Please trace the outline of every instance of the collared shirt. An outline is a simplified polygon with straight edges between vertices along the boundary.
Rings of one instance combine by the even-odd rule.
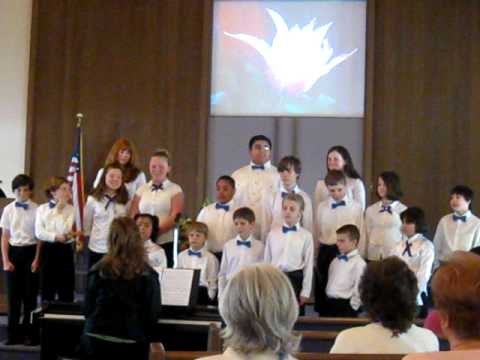
[[[144,247],[148,257],[148,263],[156,272],[160,274],[163,269],[167,268],[167,260],[165,252],[163,248],[158,245],[154,243],[149,239],[144,241]]]
[[[365,241],[360,243],[359,248],[362,255],[369,260],[379,260],[388,255],[396,244],[402,240],[401,226],[402,222],[399,215],[408,208],[404,204],[399,201],[394,201],[390,204],[391,214],[387,211],[382,211],[383,201],[378,201],[367,208],[365,215],[365,230],[366,234]]]
[[[235,236],[235,230],[233,218],[233,214],[236,208],[233,199],[231,201],[225,204],[229,206],[229,210],[219,209],[216,208],[216,203],[211,204],[201,209],[201,210],[197,217],[197,221],[205,223],[208,227],[208,239],[206,245],[208,250],[214,252],[219,252],[223,251],[224,244],[230,239]]]
[[[424,304],[421,298],[421,292],[427,292],[427,285],[432,273],[432,269],[434,261],[434,248],[433,243],[421,234],[418,233],[411,237],[412,238],[405,239],[398,243],[393,249],[391,255],[397,256],[403,260],[415,274],[417,278],[419,291],[417,302],[420,306]],[[406,250],[407,248],[407,241],[410,246],[410,256]]]
[[[109,200],[105,196],[100,200],[98,200],[92,196],[88,196],[84,211],[84,229],[85,233],[89,238],[88,248],[93,252],[105,254],[108,250],[108,238],[111,224],[114,219],[126,215],[126,205],[117,203],[115,201],[111,202],[109,206],[105,208]]]
[[[346,194],[349,199],[355,201],[360,204],[363,210],[365,210],[366,204],[366,196],[365,187],[361,179],[356,179],[348,177],[346,179]],[[330,196],[329,192],[324,180],[319,180],[316,185],[314,196],[315,200],[314,205],[316,209],[320,203],[328,199]]]
[[[25,203],[29,206],[27,210],[15,206],[15,200],[4,208],[0,223],[0,227],[9,231],[10,235],[9,244],[12,246],[23,246],[34,245],[36,244],[35,233],[35,223],[36,213],[38,205],[34,202],[28,199]]]
[[[331,197],[319,204],[316,217],[317,233],[316,233],[319,243],[326,245],[335,245],[337,239],[336,230],[342,226],[348,224],[356,225],[361,234],[363,234],[363,212],[360,204],[352,200],[345,196],[341,201],[345,202],[345,206],[339,206],[334,209],[332,205],[338,202]]]
[[[296,224],[297,230],[283,233],[282,227],[273,228],[268,235],[266,241],[264,261],[271,264],[284,272],[290,272],[299,270],[303,270],[303,282],[301,296],[308,298],[310,297],[313,274],[313,268],[314,246],[312,234],[307,230]]]
[[[246,241],[250,242],[250,247],[237,244],[237,241],[244,241],[238,236],[235,238],[231,239],[225,244],[222,256],[219,274],[219,296],[221,296],[228,282],[232,277],[236,273],[245,266],[255,264],[263,261],[264,253],[264,244],[250,236]]]
[[[132,200],[138,189],[147,182],[146,177],[144,172],[139,172],[136,178],[130,182],[125,182],[124,184],[127,190],[129,196],[129,200]],[[98,171],[95,179],[93,185],[94,188],[98,186],[99,183],[104,171],[104,167],[98,170]]]
[[[49,203],[46,203],[38,206],[35,224],[35,231],[36,237],[40,240],[50,242],[54,242],[57,235],[64,235],[71,231],[74,221],[74,210],[73,206],[69,204],[65,204],[64,208],[60,210],[57,206],[50,208]],[[71,238],[67,243],[74,241]]]
[[[271,212],[268,206],[268,200],[273,194],[280,184],[280,177],[278,173],[277,168],[269,161],[264,164],[266,170],[252,170],[252,163],[233,172],[232,177],[234,178],[236,185],[235,200],[239,207],[247,206],[253,210],[256,218],[254,236],[261,241],[265,241],[266,236],[268,233],[271,220],[269,216]]]
[[[282,226],[283,222],[282,209],[283,193],[289,193],[282,184],[279,189],[274,193],[271,201],[271,205],[268,206],[271,208],[272,216],[271,214],[272,221],[270,229],[275,227]],[[305,203],[305,207],[302,218],[302,226],[306,229],[313,234],[313,213],[312,202],[310,197],[307,193],[300,189],[297,184],[292,192],[301,195]]]
[[[442,261],[447,261],[452,252],[459,250],[469,251],[471,249],[480,245],[480,219],[470,211],[467,211],[464,215],[466,218],[466,222],[460,221],[454,221],[453,217],[453,213],[443,216],[438,224],[434,238],[435,247],[437,260]]]
[[[172,198],[176,195],[183,192],[181,187],[167,179],[166,178],[162,184],[164,189],[153,191],[152,186],[154,182],[150,181],[139,188],[136,194],[140,198],[139,205],[139,211],[142,213],[146,213],[157,216],[160,224],[167,218],[170,216]],[[160,244],[168,243],[173,241],[173,228],[159,236],[156,242]]]
[[[182,251],[178,256],[177,269],[200,269],[200,286],[207,287],[209,298],[214,300],[217,290],[217,281],[219,268],[219,264],[217,258],[203,247],[200,251],[202,257],[192,256],[188,254],[189,249]]]
[[[360,255],[357,249],[356,249],[345,255],[348,257],[348,261],[336,258],[330,263],[328,273],[328,282],[326,288],[326,295],[331,298],[350,299],[350,305],[354,310],[358,310],[361,305],[359,290],[359,283],[365,269],[366,263]]]

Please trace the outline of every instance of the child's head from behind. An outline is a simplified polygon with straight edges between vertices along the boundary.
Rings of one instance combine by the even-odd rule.
[[[457,185],[451,189],[450,194],[450,206],[452,210],[458,213],[463,213],[470,209],[471,209],[471,204],[473,200],[474,196],[473,190],[467,186],[461,185]]]
[[[282,204],[282,214],[284,222],[288,225],[292,226],[296,224],[301,220],[303,212],[305,207],[305,203],[303,198],[300,194],[290,193],[283,199]]]
[[[233,218],[235,229],[238,235],[243,239],[247,239],[252,233],[255,227],[255,216],[254,211],[247,207],[237,208],[233,215]]]
[[[58,202],[62,201],[66,202],[71,199],[71,190],[70,185],[66,179],[62,177],[58,177],[50,177],[47,181],[45,188],[45,194],[49,200],[52,200],[58,203]]]
[[[159,224],[158,217],[150,214],[142,213],[138,213],[140,214],[135,215],[135,221],[139,230],[142,240],[151,240],[155,242],[158,236],[159,228]]]
[[[34,183],[33,179],[29,176],[25,174],[18,174],[12,181],[12,190],[14,193],[17,200],[23,202],[29,200],[32,194],[34,187]]]
[[[196,251],[200,250],[205,244],[208,234],[208,228],[206,224],[202,222],[193,221],[188,227],[187,231],[189,244],[192,249]]]
[[[297,183],[299,177],[301,173],[301,161],[297,157],[293,156],[284,156],[278,164],[278,171],[280,175],[281,180],[285,188],[289,189],[294,187]]]
[[[427,231],[427,229],[424,211],[420,208],[416,207],[409,207],[400,214],[400,218],[402,222],[402,231],[407,237],[411,237],[417,233],[425,234]]]
[[[271,152],[272,144],[270,139],[264,135],[255,135],[250,139],[249,144],[249,152],[251,160],[254,164],[262,165],[269,161],[271,156]]]
[[[346,193],[346,179],[345,175],[342,171],[336,170],[332,170],[327,173],[325,179],[325,183],[329,192],[329,195],[336,201],[340,201],[345,197]]]
[[[225,204],[231,201],[235,193],[235,180],[231,176],[227,175],[223,175],[218,178],[216,182],[216,200],[221,203]]]
[[[382,200],[386,200],[395,201],[400,199],[403,195],[400,184],[400,177],[395,172],[391,171],[385,171],[380,174],[377,179],[377,194],[378,198]]]
[[[341,254],[346,254],[357,248],[360,237],[360,233],[358,229],[355,225],[351,224],[341,226],[336,232],[337,236],[337,242],[336,242],[338,249]]]

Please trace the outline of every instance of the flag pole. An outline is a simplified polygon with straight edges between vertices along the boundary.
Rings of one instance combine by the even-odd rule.
[[[83,113],[78,113],[75,115],[76,121],[76,127],[79,133],[79,152],[80,156],[79,169],[80,176],[76,178],[81,180],[80,186],[79,186],[81,194],[80,195],[80,201],[85,202],[84,193],[84,185],[83,181],[84,179],[83,174],[84,176],[83,157],[83,130],[82,128],[84,117]],[[84,246],[83,223],[83,214],[80,215],[82,228],[76,230],[79,231],[79,235],[77,236],[76,247],[77,252],[81,252],[83,250]]]

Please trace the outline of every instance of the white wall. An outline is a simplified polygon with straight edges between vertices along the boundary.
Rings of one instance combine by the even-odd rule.
[[[28,74],[29,64],[32,0],[0,0],[0,124],[0,179],[3,183],[0,186],[6,194],[12,196],[10,182],[16,174],[24,172],[26,131],[27,100],[28,90]]]

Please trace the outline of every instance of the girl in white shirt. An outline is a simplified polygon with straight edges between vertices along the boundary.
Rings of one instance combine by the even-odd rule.
[[[148,258],[148,262],[151,267],[159,274],[167,267],[167,260],[164,249],[151,240],[154,239],[158,236],[158,219],[156,216],[148,214],[137,214],[135,217],[135,221],[139,229],[140,235],[144,243],[145,250],[147,254]]]
[[[87,199],[84,211],[84,229],[85,233],[89,238],[88,246],[89,252],[89,257],[88,264],[89,268],[101,259],[108,251],[107,243],[110,225],[114,219],[126,215],[126,205],[128,201],[128,193],[123,182],[122,168],[119,165],[111,164],[106,167],[99,184]]]
[[[347,181],[347,195],[350,199],[360,203],[364,210],[366,206],[366,196],[364,184],[354,166],[350,153],[345,147],[338,145],[329,148],[327,155],[327,172],[331,170],[337,170],[342,171],[345,173]],[[324,180],[319,180],[316,185],[314,197],[314,209],[318,208],[318,205],[329,197],[329,193]]]
[[[363,257],[371,261],[379,260],[389,255],[395,245],[402,240],[401,225],[400,215],[407,207],[399,201],[403,194],[401,190],[399,177],[394,171],[385,171],[378,176],[377,181],[377,196],[380,200],[367,208],[365,215],[365,225],[366,235],[359,247]]]

